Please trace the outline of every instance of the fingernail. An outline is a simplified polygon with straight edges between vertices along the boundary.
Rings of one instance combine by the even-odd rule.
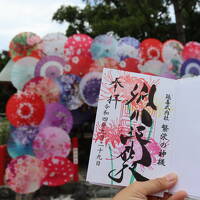
[[[175,183],[177,180],[177,175],[175,173],[171,173],[165,176],[165,177],[167,180],[169,184]]]

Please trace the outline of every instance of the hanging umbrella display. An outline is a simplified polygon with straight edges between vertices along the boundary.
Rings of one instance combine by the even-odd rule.
[[[184,47],[182,43],[176,40],[168,40],[163,44],[162,53],[162,57],[164,61],[164,62],[169,63],[173,60],[171,59],[176,59],[180,61],[181,63],[183,59],[182,58],[182,52]]]
[[[45,104],[49,104],[54,102],[58,102],[60,99],[60,89],[57,83],[53,80],[49,78],[45,77],[37,77],[30,80],[30,81],[26,83],[23,89],[23,91],[24,91],[37,94],[38,95],[41,97]]]
[[[39,60],[33,57],[25,57],[21,59],[20,59],[16,62],[14,64],[11,71],[11,81],[15,88],[19,90],[22,90],[23,87],[26,83],[27,82],[34,77],[34,73],[36,65]]]
[[[132,37],[124,37],[120,39],[118,43],[117,49],[117,53],[121,61],[127,58],[132,58],[139,59],[139,52],[140,42],[136,39]]]
[[[16,127],[20,126],[29,125],[38,125],[42,120],[44,116],[45,110],[45,105],[43,101],[40,96],[36,95],[38,94],[24,92],[20,92],[13,95],[8,101],[6,107],[6,115],[11,124]]]
[[[119,65],[119,69],[122,70],[131,72],[140,73],[140,71],[138,67],[139,63],[139,60],[138,60],[134,58],[126,58],[125,60],[121,61]]]
[[[185,61],[186,60],[191,58],[200,59],[200,43],[198,42],[188,42],[184,47],[183,52],[182,50],[182,55]]]
[[[43,181],[43,185],[50,186],[59,186],[67,183],[71,181],[72,181],[74,174],[74,166],[72,162],[69,159],[61,157],[51,157],[44,160],[43,161],[45,167],[47,172],[47,175]]]
[[[42,129],[35,138],[35,139],[33,143],[33,150],[37,158],[41,159],[42,160],[51,157],[59,156],[60,157],[66,157],[69,155],[71,148],[71,143],[69,135],[62,129],[57,127],[48,127],[43,129]]]
[[[11,133],[9,137],[7,147],[9,155],[13,158],[24,155],[34,155],[33,152],[32,145],[34,138],[35,138],[39,131],[38,127],[34,126],[22,126],[15,129]]]
[[[83,105],[83,102],[80,96],[79,91],[79,84],[81,79],[79,76],[72,74],[65,74],[67,75],[63,75],[59,77],[58,77],[57,81],[61,89],[61,94],[60,98],[62,103],[63,104],[70,110],[75,110]]]
[[[47,56],[40,59],[40,60],[37,64],[35,70],[35,76],[38,77],[38,76],[47,77],[53,79],[57,78],[58,76],[63,75],[64,71],[65,63],[64,59],[60,58],[62,57],[54,56]]]
[[[183,63],[183,64],[180,70],[180,73],[181,77],[190,74],[188,75],[192,75],[195,76],[200,75],[200,60],[192,58],[187,60]]]
[[[40,37],[34,33],[30,32],[24,32],[20,33],[13,38],[9,46],[10,51],[10,55],[13,61],[15,61],[15,62],[21,58],[28,56],[31,56],[39,59],[42,57],[42,53],[41,42],[42,42]]]
[[[71,112],[63,105],[59,103],[53,103],[51,104],[47,104],[46,106],[46,110],[44,118],[40,125],[40,130],[47,127],[52,126],[61,128],[67,132],[65,133],[70,133],[71,130],[73,125],[73,118]]]
[[[92,63],[90,68],[89,71],[92,72],[103,72],[104,67],[105,68],[118,69],[119,67],[119,62],[111,58],[101,58],[97,60],[96,60]]]
[[[10,162],[6,170],[5,179],[5,180],[7,184],[11,189],[17,193],[24,194],[26,194],[34,192],[40,188],[42,183],[42,181],[46,175],[45,167],[44,166],[42,161],[34,157],[27,155],[23,156],[21,156],[14,159]]]
[[[58,33],[50,33],[46,35],[42,38],[42,47],[43,53],[47,56],[56,56],[60,57],[64,59],[64,46],[66,42],[67,38],[63,33],[56,32]]]
[[[149,38],[144,40],[143,40],[140,45],[140,56],[143,62],[145,62],[149,60],[161,60],[162,62],[161,54],[163,43],[158,40],[153,38]]]
[[[117,54],[117,48],[118,42],[116,38],[115,40],[115,37],[108,35],[100,35],[96,37],[95,38],[92,43],[90,51],[94,60],[107,57],[112,58],[116,60],[119,60],[119,58]]]
[[[92,72],[87,74],[86,74],[82,79],[80,83],[80,93],[82,98],[86,104],[90,106],[97,107],[99,94],[100,93],[100,89],[101,83],[102,73],[98,72]]]

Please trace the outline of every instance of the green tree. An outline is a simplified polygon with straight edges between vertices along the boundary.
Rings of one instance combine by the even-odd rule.
[[[141,40],[148,37],[153,37],[158,38],[164,41],[170,38],[178,39],[183,42],[187,40],[197,39],[200,35],[199,31],[197,31],[197,26],[194,25],[199,17],[198,7],[200,0],[195,0],[191,1],[185,0],[123,0],[96,0],[94,1],[86,0],[86,6],[82,9],[70,6],[62,6],[54,13],[53,19],[61,23],[65,21],[69,23],[66,33],[67,37],[75,33],[85,33],[91,35],[92,37],[112,31],[121,37],[126,36],[132,36]],[[169,6],[174,6],[177,23],[173,23],[170,18]]]

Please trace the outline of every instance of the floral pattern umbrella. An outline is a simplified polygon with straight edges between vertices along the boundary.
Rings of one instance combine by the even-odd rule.
[[[71,143],[69,135],[62,129],[57,127],[49,127],[42,129],[35,138],[34,142],[33,143],[33,150],[37,158],[41,159],[42,160],[46,159],[46,158],[58,156],[61,157],[66,157],[69,155],[71,148]]]
[[[8,100],[6,107],[6,114],[8,119],[12,125],[16,127],[20,126],[29,125],[39,125],[42,120],[44,116],[45,110],[45,105],[43,101],[40,96],[36,95],[38,94],[24,92],[20,92],[15,94]]]
[[[21,156],[14,159],[10,162],[6,170],[5,176],[5,180],[7,184],[11,189],[17,193],[24,194],[26,194],[34,192],[40,188],[42,184],[42,182],[46,175],[46,171],[42,161],[34,157],[27,155],[23,156]]]
[[[41,43],[42,41],[40,37],[34,33],[30,32],[24,32],[20,33],[13,38],[9,46],[10,51],[10,55],[14,62],[24,57],[29,56],[35,57],[39,59],[42,57],[42,52]]]
[[[50,33],[46,35],[42,38],[42,47],[43,53],[47,56],[56,56],[60,57],[64,59],[64,46],[66,42],[67,38],[63,33],[56,32],[58,33]]]

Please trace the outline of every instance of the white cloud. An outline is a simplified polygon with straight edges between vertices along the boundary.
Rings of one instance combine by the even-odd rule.
[[[67,28],[68,24],[67,23],[59,24],[52,21],[52,16],[61,5],[68,5],[77,6],[83,8],[85,4],[80,0],[23,0],[0,0],[0,50],[5,49],[7,50],[10,42],[15,35],[21,32],[28,31],[36,33],[42,37],[48,33],[55,32],[60,32],[64,33]]]

